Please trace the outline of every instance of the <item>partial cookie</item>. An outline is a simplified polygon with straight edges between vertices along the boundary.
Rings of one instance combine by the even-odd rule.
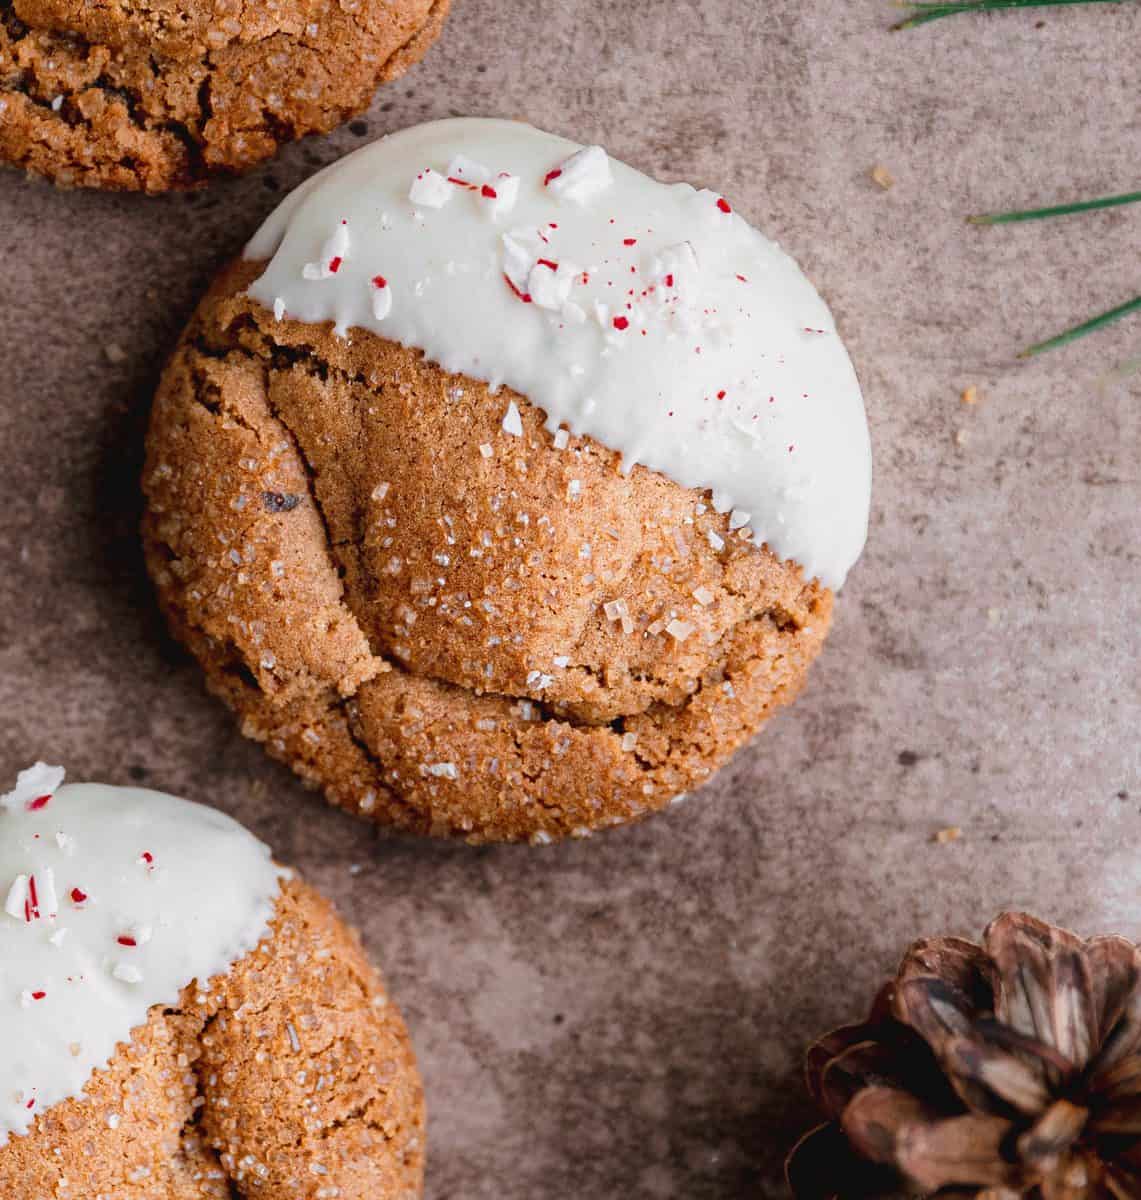
[[[395,79],[422,56],[439,32],[451,0],[361,0],[352,4],[326,0],[285,0],[272,4],[225,0],[14,0],[0,4],[0,159],[48,177],[60,185],[159,192],[198,185],[213,173],[240,171],[273,155],[281,144],[312,132],[326,132],[368,106],[378,84]]]
[[[800,688],[829,628],[833,592],[863,545],[868,513],[869,447],[858,383],[825,306],[790,259],[744,223],[720,195],[658,184],[605,156],[510,122],[452,121],[405,131],[350,157],[292,195],[205,298],[165,373],[152,416],[144,478],[146,558],[172,629],[203,663],[209,685],[238,711],[243,729],[348,810],[413,832],[542,842],[636,819],[699,785]]]
[[[63,772],[40,765],[22,774],[16,790],[0,802],[0,981],[0,1194],[7,1200],[65,1196],[73,1200],[225,1200],[254,1196],[267,1200],[409,1200],[422,1194],[424,1111],[420,1081],[404,1025],[355,936],[316,892],[273,864],[265,847],[224,814],[147,790],[85,785],[58,786]]]

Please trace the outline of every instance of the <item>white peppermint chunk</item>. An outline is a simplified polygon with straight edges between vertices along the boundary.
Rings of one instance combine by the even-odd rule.
[[[518,176],[503,172],[488,184],[481,188],[480,195],[488,213],[493,219],[509,214],[514,208],[518,198],[521,180]]]
[[[142,982],[144,977],[141,971],[136,967],[125,963],[119,962],[114,965],[111,973],[114,978],[122,982],[130,984],[137,984]]]
[[[370,282],[371,306],[374,319],[381,322],[388,316],[392,308],[392,290],[382,276],[377,276]]]
[[[342,220],[322,247],[319,259],[315,262],[305,263],[302,273],[305,280],[319,280],[329,278],[337,274],[348,255],[350,246],[350,239],[347,221]]]
[[[579,269],[571,263],[561,263],[552,268],[549,260],[539,260],[531,270],[528,277],[528,290],[533,302],[540,307],[554,311],[560,310],[569,297],[575,279],[579,273]]]
[[[456,154],[448,165],[447,176],[449,180],[458,180],[462,183],[478,188],[491,179],[491,172],[489,168],[482,164],[461,154]]]
[[[435,209],[440,209],[448,203],[455,189],[446,177],[430,168],[424,168],[413,180],[409,193],[409,199],[415,206]]]
[[[566,199],[579,204],[584,204],[608,189],[613,181],[608,156],[602,147],[596,145],[583,148],[565,160],[547,176],[546,183],[550,191],[559,199]]]
[[[528,289],[528,282],[531,271],[537,260],[537,254],[522,241],[519,232],[504,234],[502,240],[504,251],[503,269],[506,276],[520,293],[526,293]]]
[[[40,761],[18,773],[15,789],[0,798],[0,807],[12,809],[18,808],[45,795],[53,795],[62,782],[65,774],[64,768],[51,766]]]
[[[25,919],[26,905],[29,899],[28,876],[24,874],[18,874],[10,887],[5,902],[5,912],[15,919],[23,921]]]
[[[36,873],[38,909],[44,918],[55,918],[58,914],[58,898],[55,883],[54,870],[50,867]]]
[[[694,247],[687,241],[665,247],[652,260],[649,273],[651,280],[662,292],[661,299],[668,299],[675,293],[687,302],[695,302],[700,284],[700,267]]]

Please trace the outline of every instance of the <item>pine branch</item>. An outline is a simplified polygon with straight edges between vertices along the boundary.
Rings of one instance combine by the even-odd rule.
[[[968,223],[978,225],[993,225],[1033,220],[1060,216],[1141,202],[1141,191],[1134,192],[1042,208],[998,213],[970,215],[966,219]]]
[[[1029,346],[1017,356],[1023,360],[1070,343],[1082,337],[1114,322],[1132,313],[1141,311],[1141,295],[1123,304],[1069,329],[1045,341]]]
[[[1095,3],[1128,3],[1132,0],[962,0],[958,2],[943,2],[939,0],[905,0],[902,6],[912,10],[909,15],[891,27],[895,31],[913,28],[944,17],[965,13],[985,12],[1012,9],[1064,6]]]

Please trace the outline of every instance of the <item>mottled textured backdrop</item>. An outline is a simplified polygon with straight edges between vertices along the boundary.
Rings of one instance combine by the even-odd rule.
[[[295,147],[253,176],[168,200],[58,192],[0,173],[0,624],[0,778],[36,757],[67,763],[73,778],[144,782],[220,806],[250,824],[360,923],[408,1015],[430,1092],[430,1200],[779,1197],[782,1150],[810,1118],[798,1081],[799,1048],[818,1030],[858,1012],[911,936],[936,930],[975,931],[1000,907],[1021,904],[1086,931],[1115,928],[1141,938],[1139,703],[1141,376],[1105,389],[1097,377],[1141,348],[1140,318],[1024,366],[1013,361],[1018,347],[1138,294],[1141,211],[1124,210],[1002,229],[968,229],[964,214],[1138,187],[1141,6],[1134,4],[950,19],[903,35],[886,32],[898,11],[879,0],[515,0],[459,0],[443,40],[406,79],[379,95],[367,120]],[[841,597],[834,633],[805,695],[699,796],[640,827],[561,847],[481,849],[386,840],[322,804],[242,737],[159,624],[136,545],[140,443],[155,374],[202,289],[282,194],[326,161],[393,128],[454,113],[515,116],[608,148],[646,171],[714,186],[798,257],[833,305],[865,386],[877,463],[870,545]],[[887,192],[868,179],[877,163],[896,180]]]

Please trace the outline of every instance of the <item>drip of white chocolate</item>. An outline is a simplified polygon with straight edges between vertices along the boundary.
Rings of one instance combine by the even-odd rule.
[[[155,1004],[172,1004],[193,980],[204,989],[211,978],[227,971],[266,935],[283,872],[273,864],[268,848],[230,818],[217,811],[153,791],[88,784],[59,786],[63,770],[38,765],[22,773],[16,789],[0,800],[0,1034],[0,1145],[28,1131],[37,1116],[53,1105],[81,1094],[93,1072],[106,1065]]]
[[[866,539],[871,471],[869,440],[859,383],[828,309],[794,261],[734,213],[725,197],[653,180],[591,147],[585,149],[520,123],[459,118],[409,129],[366,147],[323,170],[286,198],[245,249],[247,258],[270,261],[249,294],[277,314],[311,323],[332,322],[340,335],[359,327],[419,350],[444,369],[513,388],[545,411],[548,427],[590,436],[622,455],[625,469],[641,463],[689,487],[711,489],[714,507],[733,514],[732,524],[832,587],[839,587]]]

